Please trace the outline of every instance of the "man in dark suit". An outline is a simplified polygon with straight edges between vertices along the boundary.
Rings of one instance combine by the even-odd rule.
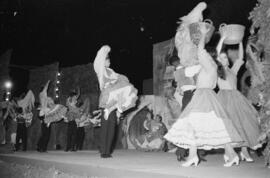
[[[37,151],[42,152],[47,152],[47,146],[50,138],[51,126],[51,125],[48,126],[44,121],[44,117],[46,116],[41,116],[39,117],[41,121],[41,135],[39,139],[37,147]]]
[[[117,117],[118,119],[117,112],[118,112],[117,110],[113,110],[109,115],[107,119],[105,119],[104,115],[104,111],[101,118],[101,122],[100,139],[100,150],[101,158],[110,158],[113,151],[113,142],[115,138],[115,133],[117,122]]]

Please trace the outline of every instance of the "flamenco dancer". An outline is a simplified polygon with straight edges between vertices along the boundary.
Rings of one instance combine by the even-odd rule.
[[[202,2],[197,5],[197,6],[193,8],[191,12],[185,16],[180,18],[181,21],[176,33],[175,40],[175,45],[179,56],[173,56],[170,60],[170,62],[175,68],[174,76],[177,83],[177,88],[175,96],[179,95],[179,94],[183,96],[182,101],[182,106],[181,111],[183,111],[190,101],[196,89],[196,85],[195,83],[196,77],[198,73],[202,66],[198,63],[197,56],[197,49],[198,41],[196,41],[192,38],[190,25],[198,22],[202,22],[203,18],[202,13],[207,7],[206,3]],[[178,161],[185,160],[185,158],[188,154],[186,150],[178,147],[176,153]],[[203,150],[199,150],[200,160],[207,161],[201,157],[205,154]]]
[[[112,149],[112,143],[114,138],[115,128],[117,121],[117,117],[120,117],[121,113],[122,113],[130,108],[135,106],[135,103],[137,99],[137,91],[125,76],[117,73],[113,71],[110,67],[110,60],[108,55],[111,49],[109,46],[106,45],[101,47],[101,48],[98,52],[96,57],[94,61],[94,69],[97,75],[101,92],[99,102],[99,107],[104,109],[103,112],[103,117],[101,117],[101,139],[100,152],[102,158],[107,158],[111,157]]]
[[[47,147],[49,140],[50,136],[51,126],[50,127],[51,122],[56,122],[60,120],[65,116],[67,109],[67,108],[62,105],[58,104],[55,104],[52,98],[47,95],[47,91],[49,86],[50,81],[49,80],[41,91],[39,95],[39,99],[41,104],[39,115],[41,122],[41,135],[39,139],[37,147],[37,151],[41,152],[45,152],[47,151]]]
[[[184,97],[182,99],[182,104],[181,111],[183,111],[190,101],[196,89],[195,80],[195,76],[199,71],[201,67],[200,65],[196,65],[189,67],[183,67],[180,63],[180,59],[176,56],[172,56],[174,57],[170,58],[170,62],[175,68],[176,69],[174,73],[175,79],[177,83],[177,92]],[[176,153],[178,162],[179,161],[185,161],[185,157],[188,155],[187,150],[177,147]],[[204,151],[200,150],[199,149],[199,154],[200,160],[205,161],[207,161],[202,157],[205,155]]]
[[[247,99],[247,98],[240,93],[237,89],[237,75],[240,68],[244,63],[243,58],[243,45],[241,41],[239,44],[239,49],[238,60],[237,58],[230,69],[229,66],[229,61],[227,55],[225,51],[221,51],[223,42],[227,37],[225,33],[221,38],[218,44],[217,49],[218,55],[218,59],[222,65],[225,72],[224,77],[218,79],[218,88],[219,86],[218,98],[220,102],[228,113],[230,119],[231,119],[243,140],[245,141],[243,146],[241,148],[240,156],[241,160],[249,162],[253,162],[253,159],[249,156],[248,148],[254,148],[259,144],[257,140],[258,140],[260,133],[258,115],[257,111]],[[225,153],[224,158],[226,162],[229,156]]]
[[[80,95],[72,91],[67,99],[66,106],[68,107],[68,111],[66,115],[68,123],[67,134],[67,141],[66,152],[69,151],[75,151],[77,150],[76,145],[76,137],[77,125],[75,120],[80,118],[81,117],[81,113],[80,108],[79,108],[76,106],[78,97]]]
[[[201,66],[196,83],[197,88],[190,102],[169,131],[164,137],[171,142],[179,147],[189,149],[189,155],[187,161],[181,165],[187,167],[193,165],[197,166],[199,162],[199,159],[197,155],[197,149],[209,150],[211,149],[224,148],[229,156],[229,161],[223,165],[228,168],[234,164],[239,164],[239,159],[237,155],[233,150],[233,146],[242,142],[242,140],[236,129],[234,128],[233,123],[229,120],[227,115],[221,104],[219,102],[213,88],[215,88],[217,80],[217,65],[209,54],[204,48],[206,35],[209,30],[205,26],[201,26],[201,31],[202,35],[198,45],[198,60]]]
[[[22,140],[22,143],[23,149],[21,150],[26,151],[27,149],[27,133],[26,120],[23,116],[23,108],[19,107],[18,109],[17,107],[17,117],[16,115],[17,126],[16,139],[15,150],[18,151],[20,147],[20,140]]]

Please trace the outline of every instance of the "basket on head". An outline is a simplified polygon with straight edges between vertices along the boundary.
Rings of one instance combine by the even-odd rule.
[[[243,39],[245,30],[245,26],[237,24],[232,24],[228,25],[224,23],[219,26],[219,32],[221,36],[227,35],[224,41],[224,44],[231,45],[237,44],[241,42]]]
[[[212,21],[209,19],[204,20],[203,22],[199,22],[193,23],[189,25],[190,37],[192,41],[195,45],[198,45],[202,35],[200,29],[203,24],[204,26],[205,24],[206,28],[211,29],[207,32],[206,36],[205,43],[208,43],[210,40],[212,36],[215,29],[215,27],[213,25]]]

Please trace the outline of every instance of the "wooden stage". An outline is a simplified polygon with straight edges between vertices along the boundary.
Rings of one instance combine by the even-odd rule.
[[[270,169],[265,167],[263,157],[258,157],[252,153],[252,157],[256,160],[252,163],[240,162],[240,166],[234,166],[229,168],[223,167],[224,162],[222,154],[212,154],[206,156],[207,162],[201,162],[198,167],[181,167],[180,163],[176,160],[176,156],[172,153],[156,152],[142,152],[134,150],[116,150],[113,154],[113,158],[102,159],[97,151],[84,151],[74,152],[54,151],[50,151],[47,153],[40,153],[35,151],[19,152],[11,154],[0,154],[0,160],[6,162],[21,164],[27,164],[44,168],[45,169],[54,168],[64,172],[71,173],[80,176],[85,176],[99,178],[148,178],[152,177],[157,178],[223,178],[270,178]]]

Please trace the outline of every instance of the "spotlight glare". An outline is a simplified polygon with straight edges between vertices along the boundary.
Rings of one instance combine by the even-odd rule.
[[[6,81],[5,84],[4,84],[6,89],[10,89],[12,86],[12,85],[11,81]]]

